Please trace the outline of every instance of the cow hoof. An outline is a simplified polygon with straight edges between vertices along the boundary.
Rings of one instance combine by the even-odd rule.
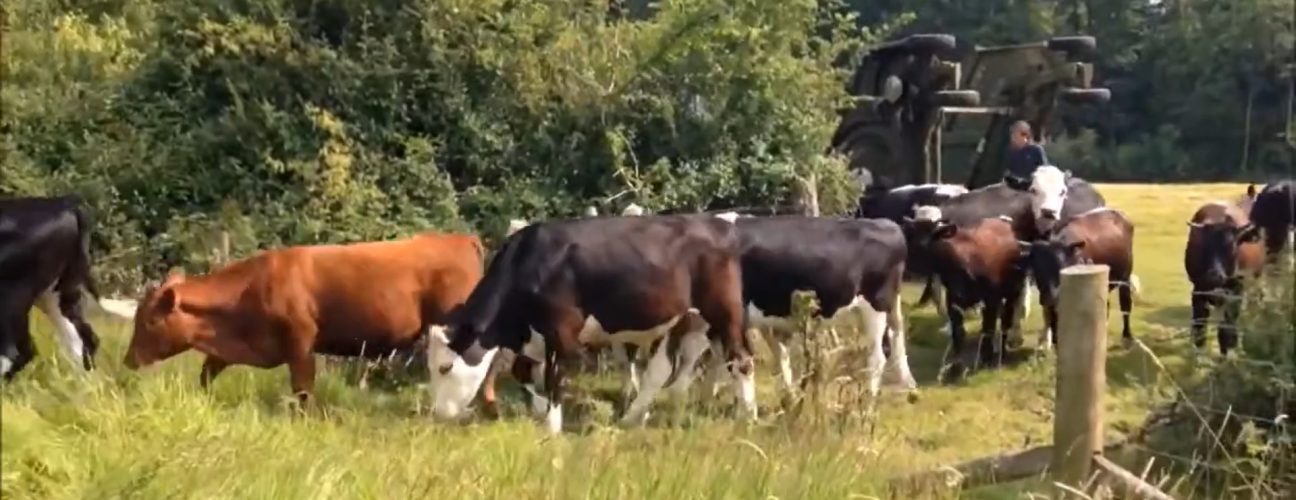
[[[1127,350],[1131,350],[1134,346],[1133,338],[1129,337],[1122,337],[1122,347]]]
[[[919,402],[920,398],[920,390],[914,389],[907,394],[907,402],[910,404],[915,404]]]

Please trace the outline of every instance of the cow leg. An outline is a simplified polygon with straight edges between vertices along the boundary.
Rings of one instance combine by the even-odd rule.
[[[667,380],[671,373],[671,363],[668,344],[673,340],[668,337],[654,342],[650,350],[653,354],[649,361],[642,380],[639,393],[629,406],[620,423],[626,426],[640,426],[646,423],[650,405]]]
[[[729,382],[724,355],[725,350],[721,342],[717,339],[711,339],[710,357],[711,361],[707,371],[706,387],[709,392],[709,396],[714,399],[718,399],[724,386]]]
[[[1240,313],[1242,295],[1243,291],[1240,286],[1229,286],[1227,290],[1227,296],[1223,299],[1222,312],[1222,318],[1218,326],[1218,333],[1219,351],[1222,356],[1227,356],[1231,350],[1237,347],[1239,342],[1236,323]]]
[[[1012,304],[1010,307],[1014,314],[1011,328],[1006,332],[1008,340],[1008,344],[1013,347],[1018,347],[1024,344],[1024,335],[1023,331],[1026,318],[1029,317],[1032,300],[1032,281],[1028,279],[1022,281],[1022,286],[1019,292],[1015,292],[1010,294]]]
[[[1132,293],[1131,286],[1127,284],[1121,284],[1118,290],[1122,320],[1122,342],[1127,349],[1133,347],[1133,340],[1131,328]]]
[[[868,380],[868,391],[870,396],[875,397],[880,393],[881,377],[886,359],[883,353],[883,337],[886,333],[888,319],[886,314],[878,311],[866,300],[858,299],[853,306],[860,316],[860,320],[864,330],[866,341],[870,349],[866,364],[866,369]]]
[[[640,384],[637,361],[637,346],[616,343],[611,346],[613,356],[617,363],[622,364],[627,370],[625,383],[623,385],[621,392],[623,400],[628,401],[635,396],[638,392]]]
[[[533,412],[537,418],[548,416],[550,399],[540,391],[549,388],[546,368],[547,364],[548,348],[544,336],[532,329],[530,339],[522,346],[522,357],[529,361],[520,368],[526,373],[514,373],[521,383],[525,392],[529,395]],[[542,382],[546,383],[539,391],[535,385]]]
[[[944,357],[942,372],[950,365],[960,368],[962,368],[962,354],[966,341],[966,332],[964,324],[964,312],[960,307],[947,300],[948,322],[948,330],[950,333],[950,342]]]
[[[1056,305],[1042,306],[1044,317],[1045,328],[1042,330],[1038,348],[1042,353],[1049,350],[1056,346],[1057,340],[1055,333],[1057,329],[1058,322]]]
[[[29,321],[26,308],[19,313],[14,313],[0,319],[0,326],[7,330],[0,333],[10,345],[5,347],[12,352],[6,352],[0,359],[0,368],[6,381],[11,381],[28,364],[36,357],[36,351],[31,335]]]
[[[495,357],[491,362],[491,366],[484,379],[481,389],[482,406],[485,413],[492,418],[497,418],[499,414],[497,402],[496,386],[499,373],[511,368],[516,361],[516,353],[508,349],[500,349],[499,353]]]
[[[313,353],[308,350],[297,349],[290,357],[287,364],[289,369],[291,389],[303,408],[310,404],[313,394],[315,375],[315,359]]]
[[[59,307],[64,316],[74,325],[77,333],[85,347],[82,360],[84,369],[93,370],[95,357],[99,347],[99,339],[95,331],[85,319],[82,304],[82,293],[80,288],[73,288],[59,293]]]
[[[1200,349],[1205,346],[1206,336],[1205,329],[1210,316],[1209,298],[1198,290],[1194,290],[1191,299],[1192,318],[1191,331],[1191,339],[1195,348]]]
[[[674,368],[675,379],[666,389],[677,404],[683,404],[687,399],[689,389],[695,376],[695,367],[700,357],[709,349],[709,343],[706,334],[710,326],[699,318],[691,314],[685,318],[687,329],[680,340],[678,357],[679,361]]]
[[[205,390],[209,388],[211,383],[223,370],[230,365],[227,361],[209,355],[205,359],[201,368],[200,379],[200,387]]]
[[[549,404],[545,414],[545,423],[547,431],[552,434],[561,433],[563,422],[562,402],[564,393],[566,389],[566,377],[570,356],[566,356],[561,352],[561,346],[555,345],[549,345],[546,349],[546,356],[544,369],[545,390]]]
[[[73,322],[64,316],[59,306],[58,299],[53,293],[48,292],[41,295],[34,304],[50,321],[54,325],[65,355],[74,366],[85,368],[86,347]]]
[[[905,391],[910,391],[916,388],[917,384],[911,372],[907,357],[906,325],[902,312],[902,304],[898,293],[887,316],[887,323],[891,341],[891,352],[887,359],[885,372],[895,374],[897,378],[894,385],[898,389]]]
[[[1004,298],[996,294],[988,294],[983,304],[982,329],[978,343],[981,364],[986,364],[992,366],[998,366],[1001,358],[1003,343],[997,327],[999,321],[1001,308],[1004,307]]]

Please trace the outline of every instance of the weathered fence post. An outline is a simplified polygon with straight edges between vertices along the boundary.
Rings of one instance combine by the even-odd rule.
[[[1102,452],[1107,327],[1108,265],[1076,265],[1062,270],[1058,307],[1058,344],[1052,473],[1056,482],[1075,487],[1081,487],[1090,477],[1094,454]]]

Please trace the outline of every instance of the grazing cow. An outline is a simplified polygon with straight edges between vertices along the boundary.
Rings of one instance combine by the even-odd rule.
[[[738,234],[732,224],[714,217],[697,215],[593,218],[549,221],[528,226],[512,236],[495,255],[480,286],[470,296],[461,315],[446,332],[432,336],[430,357],[433,361],[434,413],[442,418],[457,418],[481,385],[496,352],[501,348],[543,364],[544,396],[533,395],[533,404],[544,411],[548,430],[559,433],[562,422],[562,401],[567,374],[587,345],[633,344],[652,353],[637,396],[627,409],[621,423],[628,425],[643,424],[651,402],[664,385],[677,394],[687,393],[697,359],[708,349],[708,336],[720,339],[738,383],[736,388],[744,417],[756,417],[755,389],[750,345],[744,335]],[[514,375],[525,375],[515,362]]]
[[[1057,303],[1060,281],[1060,273],[1063,268],[1079,264],[1101,264],[1109,266],[1109,283],[1112,288],[1119,287],[1119,299],[1123,322],[1122,339],[1128,348],[1133,339],[1130,327],[1130,315],[1132,304],[1132,295],[1138,291],[1138,278],[1133,273],[1133,257],[1134,226],[1124,214],[1118,210],[1101,207],[1063,221],[1050,236],[1032,242],[1020,241],[1021,248],[1029,253],[1030,269],[1040,293],[1040,304],[1044,312],[1046,326],[1039,348],[1046,349],[1057,342],[1051,333],[1057,331]]]
[[[98,346],[98,337],[84,317],[81,304],[83,287],[98,301],[99,296],[92,278],[89,244],[92,229],[82,208],[80,198],[75,196],[14,198],[0,200],[0,284],[0,352],[0,371],[7,380],[12,380],[36,355],[29,324],[29,311],[34,305],[52,321],[68,359],[75,365],[91,371]]]
[[[1254,198],[1249,215],[1251,222],[1262,230],[1267,254],[1270,258],[1276,257],[1284,249],[1296,228],[1296,180],[1288,179],[1269,184],[1257,194],[1254,185],[1248,186],[1248,197]]]
[[[919,300],[918,307],[934,299],[938,314],[944,317],[944,303],[939,285],[931,281],[931,268],[923,246],[916,242],[924,232],[921,221],[915,228],[916,208],[923,206],[937,206],[969,192],[964,186],[952,184],[923,184],[902,186],[888,190],[872,189],[860,198],[859,205],[854,215],[858,218],[878,218],[890,220],[900,225],[904,231],[908,246],[905,270],[906,279],[916,279],[928,281],[927,292]]]
[[[1012,330],[1015,319],[1013,309],[1023,291],[1026,272],[1024,258],[1011,222],[1007,217],[983,219],[964,226],[941,220],[937,225],[928,244],[935,272],[945,287],[951,337],[951,350],[946,352],[960,359],[964,344],[963,309],[979,305],[983,306],[980,351],[983,362],[995,363],[999,358],[1002,344],[996,330],[996,323],[1001,324],[1003,333]]]
[[[904,320],[901,313],[900,288],[905,265],[906,249],[905,237],[899,225],[891,221],[819,218],[789,215],[785,216],[737,218],[735,223],[741,240],[743,291],[750,327],[765,331],[766,339],[778,360],[783,388],[790,393],[795,390],[786,340],[797,328],[790,320],[793,293],[798,290],[814,292],[819,302],[820,313],[831,325],[849,317],[861,320],[871,350],[867,365],[870,394],[879,392],[884,359],[889,372],[895,374],[902,389],[911,390],[917,385],[910,372],[905,351]],[[891,352],[889,358],[884,358],[882,340],[888,329],[891,333]]]
[[[1213,307],[1223,308],[1223,317],[1218,326],[1219,347],[1221,354],[1226,355],[1237,343],[1235,323],[1239,313],[1244,280],[1257,276],[1263,269],[1265,261],[1261,237],[1261,228],[1251,223],[1243,203],[1210,202],[1200,207],[1188,223],[1190,227],[1184,260],[1185,269],[1192,286],[1192,341],[1199,349],[1205,344],[1205,327]]]
[[[476,235],[424,233],[404,240],[336,245],[303,246],[271,250],[233,263],[207,275],[192,277],[174,274],[144,296],[136,313],[134,331],[123,362],[130,370],[147,366],[193,348],[206,355],[199,380],[204,388],[228,365],[244,364],[265,368],[288,364],[293,392],[305,403],[313,391],[315,372],[314,353],[372,358],[412,347],[432,325],[445,325],[481,278],[483,249]]]

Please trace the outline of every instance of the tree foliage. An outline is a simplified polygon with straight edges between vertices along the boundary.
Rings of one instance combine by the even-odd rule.
[[[431,228],[501,233],[508,218],[570,216],[589,204],[611,212],[633,201],[652,210],[788,204],[802,196],[800,179],[812,175],[824,189],[820,201],[828,212],[845,212],[854,196],[847,175],[824,151],[844,98],[844,75],[863,47],[877,39],[878,32],[858,28],[835,4],[806,0],[784,2],[676,0],[658,3],[650,16],[632,20],[602,2],[482,0],[273,0],[19,1],[9,10],[4,59],[4,157],[0,193],[80,192],[94,208],[115,268],[156,276],[170,264],[205,269],[213,256],[204,249],[221,230],[231,231],[235,254],[275,245],[389,238]]]

